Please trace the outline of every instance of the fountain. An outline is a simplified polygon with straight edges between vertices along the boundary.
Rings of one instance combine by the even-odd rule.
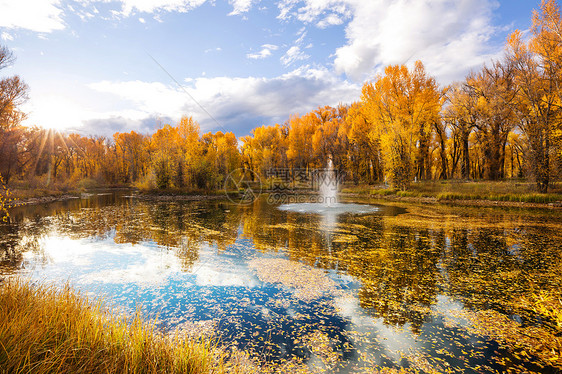
[[[328,168],[322,173],[318,175],[319,188],[321,201],[317,201],[329,206],[337,204],[338,176],[335,172],[333,168],[333,164],[331,159],[329,159],[328,164]]]
[[[283,204],[278,207],[279,210],[306,213],[312,213],[321,214],[325,216],[329,216],[335,219],[337,215],[346,213],[357,214],[364,214],[376,212],[380,209],[372,205],[349,203],[339,203],[337,196],[339,184],[339,176],[337,172],[333,167],[332,160],[329,159],[327,168],[320,171],[317,175],[318,186],[320,194],[316,198],[317,202]]]

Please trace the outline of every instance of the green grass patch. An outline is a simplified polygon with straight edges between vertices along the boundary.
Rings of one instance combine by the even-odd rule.
[[[361,185],[363,186],[351,186],[342,188],[340,192],[343,193],[347,193],[363,195],[373,195],[384,196],[397,194],[396,193],[397,190],[390,188],[374,188],[376,187]]]
[[[449,181],[425,181],[412,183],[407,191],[401,191],[389,188],[379,188],[371,186],[348,186],[342,189],[343,193],[363,194],[375,197],[382,196],[395,195],[401,197],[432,197],[442,200],[479,200],[534,203],[539,203],[544,204],[562,202],[562,189],[553,183],[549,193],[545,194],[536,192],[534,183],[527,181],[475,181],[451,180]]]
[[[393,189],[375,189],[370,191],[370,195],[381,196],[385,196],[392,195],[396,194],[397,190]]]
[[[407,191],[397,191],[396,194],[397,196],[404,197],[422,197],[425,195],[418,191],[405,190]]]
[[[443,192],[437,194],[436,197],[440,200],[477,200],[500,201],[515,202],[538,203],[547,204],[562,201],[562,194],[541,194],[537,193],[517,194],[473,194],[453,192]]]
[[[155,328],[155,321],[147,322],[138,314],[127,318],[106,310],[100,302],[92,303],[67,287],[63,289],[41,285],[37,286],[22,280],[12,279],[4,282],[0,288],[0,368],[7,373],[193,373],[205,373],[248,372],[245,366],[227,359],[225,355],[210,337],[186,337],[180,334],[164,334]]]

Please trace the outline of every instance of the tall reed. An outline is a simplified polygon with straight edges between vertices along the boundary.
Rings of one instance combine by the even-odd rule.
[[[183,334],[164,335],[155,326],[155,322],[147,322],[137,313],[131,317],[127,318],[105,309],[101,301],[93,303],[68,287],[61,288],[43,285],[33,285],[23,279],[9,279],[0,284],[0,371],[6,373],[195,373],[253,372],[251,365],[227,359],[225,353],[208,337],[187,337]]]

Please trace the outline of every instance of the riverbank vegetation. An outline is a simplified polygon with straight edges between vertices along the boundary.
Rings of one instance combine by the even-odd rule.
[[[551,185],[549,193],[537,193],[533,183],[515,180],[501,181],[440,180],[436,181],[423,181],[410,184],[409,190],[404,191],[386,186],[380,186],[360,185],[356,186],[351,184],[345,185],[341,192],[345,195],[358,195],[379,198],[387,197],[391,198],[398,197],[433,198],[440,201],[479,200],[498,202],[512,202],[546,204],[560,204],[562,200],[562,186],[555,184]]]
[[[403,65],[388,66],[383,72],[364,84],[357,102],[335,107],[323,106],[303,115],[296,114],[282,124],[257,127],[249,135],[238,138],[231,132],[202,133],[194,118],[185,115],[177,124],[163,126],[151,134],[115,133],[112,138],[61,133],[39,127],[22,127],[21,123],[25,116],[18,108],[26,100],[28,88],[18,76],[2,78],[0,88],[0,174],[13,189],[70,191],[99,186],[134,186],[144,190],[221,190],[231,172],[238,181],[249,170],[264,179],[270,169],[303,170],[325,167],[331,159],[335,168],[345,171],[347,182],[372,185],[385,183],[400,191],[417,191],[414,181],[459,180],[490,181],[524,179],[535,184],[532,192],[545,193],[551,191],[553,182],[562,179],[562,113],[560,83],[562,75],[562,21],[556,0],[545,0],[533,15],[529,39],[516,30],[507,40],[503,57],[468,75],[465,80],[441,88],[420,60],[410,67]],[[0,51],[0,70],[14,61],[12,52],[3,47]]]
[[[165,335],[157,330],[154,322],[146,322],[139,314],[126,318],[105,310],[101,302],[93,303],[67,287],[63,289],[32,284],[27,281],[10,279],[4,281],[0,287],[0,366],[3,371],[13,373],[23,372],[44,373],[152,373],[250,373],[252,366],[249,361],[242,364],[241,358],[228,360],[225,352],[219,349],[215,342],[208,336],[194,336],[178,334]]]

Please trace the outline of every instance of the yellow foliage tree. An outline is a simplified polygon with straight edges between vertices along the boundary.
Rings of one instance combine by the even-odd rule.
[[[362,93],[362,100],[365,106],[364,111],[368,123],[372,125],[371,136],[379,139],[383,158],[383,166],[385,174],[395,188],[406,189],[414,176],[420,179],[428,177],[430,172],[429,157],[429,146],[435,122],[440,121],[439,115],[443,101],[443,96],[437,85],[435,79],[428,76],[421,61],[417,61],[413,70],[409,71],[406,66],[390,66],[385,69],[384,75],[376,78],[374,83],[368,83],[363,86]]]
[[[558,5],[555,0],[542,0],[540,10],[533,13],[532,37],[529,42],[524,42],[520,31],[515,31],[510,37],[507,45],[506,62],[514,67],[515,75],[515,81],[518,89],[517,102],[514,107],[519,119],[520,128],[526,136],[530,151],[530,159],[531,169],[536,181],[537,189],[541,192],[547,192],[551,178],[552,168],[552,154],[557,149],[559,153],[562,149],[562,129],[561,125],[562,113],[560,85],[562,78],[562,22]]]

